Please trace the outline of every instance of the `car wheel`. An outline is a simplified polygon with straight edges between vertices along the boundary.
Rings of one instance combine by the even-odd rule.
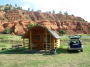
[[[83,49],[79,50],[82,52],[83,52]]]
[[[69,48],[68,50],[67,48],[67,52],[70,52]]]

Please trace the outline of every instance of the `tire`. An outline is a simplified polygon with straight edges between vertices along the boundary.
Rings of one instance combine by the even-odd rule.
[[[83,49],[79,50],[82,52],[83,52]]]
[[[69,48],[68,50],[67,48],[67,52],[70,52]]]

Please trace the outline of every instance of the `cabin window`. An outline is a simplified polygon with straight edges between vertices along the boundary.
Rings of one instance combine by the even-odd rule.
[[[50,43],[50,35],[47,35],[47,38],[46,36],[44,41],[48,43]]]
[[[40,40],[40,35],[34,35],[33,39],[36,40]]]
[[[48,35],[47,38],[47,43],[50,43],[50,35]]]

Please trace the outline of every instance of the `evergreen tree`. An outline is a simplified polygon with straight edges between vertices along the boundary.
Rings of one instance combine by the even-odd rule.
[[[64,15],[68,16],[68,12],[64,12]]]
[[[28,8],[28,11],[30,11],[30,8]]]
[[[55,10],[53,10],[53,14],[55,14]]]
[[[59,10],[59,14],[62,14],[61,10],[60,12]]]

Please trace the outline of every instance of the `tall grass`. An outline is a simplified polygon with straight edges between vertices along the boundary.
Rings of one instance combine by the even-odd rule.
[[[61,40],[60,38],[61,42],[61,46],[62,45],[60,49],[58,49],[58,53],[55,55],[47,55],[38,53],[34,53],[32,55],[29,51],[27,54],[22,48],[21,52],[19,49],[19,51],[11,50],[0,50],[0,67],[90,67],[90,41],[89,43],[90,39],[88,38],[89,39],[85,38],[82,38],[83,42],[85,42],[84,51],[85,52],[75,53],[69,53],[64,49],[62,48],[66,48],[68,43],[68,36],[62,36]],[[3,35],[0,35],[0,38],[2,38],[2,40],[3,42],[0,42],[0,47],[11,47],[9,46],[12,45],[12,42],[12,41],[10,41],[11,43],[4,41],[3,40],[5,40],[9,41],[10,39],[9,36],[10,38],[11,36],[11,40],[13,40],[17,43],[16,41],[19,41],[16,39],[20,38],[21,40],[21,37],[19,36]]]

